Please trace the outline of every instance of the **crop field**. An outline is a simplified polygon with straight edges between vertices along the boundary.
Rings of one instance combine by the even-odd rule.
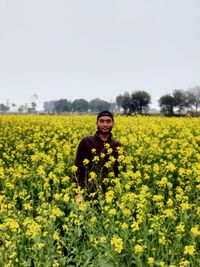
[[[115,123],[112,136],[124,144],[124,152],[119,156],[120,170],[120,176],[114,177],[112,167],[104,183],[109,182],[105,194],[98,190],[98,198],[90,196],[74,186],[75,170],[74,162],[77,146],[83,136],[93,134],[96,130],[96,116],[28,116],[1,115],[0,120],[0,266],[39,267],[77,266],[86,267],[92,266],[99,267],[123,267],[136,266],[143,267],[150,266],[173,267],[200,266],[200,122],[200,118],[126,117],[115,117]],[[76,200],[75,195],[81,192],[83,196],[83,201]],[[92,173],[91,178],[95,180],[99,173]]]

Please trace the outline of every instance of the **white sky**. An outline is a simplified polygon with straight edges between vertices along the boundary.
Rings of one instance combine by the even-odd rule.
[[[0,103],[5,103],[7,99],[19,105],[31,102],[34,92],[38,95],[38,105],[41,109],[44,101],[63,99],[73,100],[79,98],[90,100],[97,97],[109,101],[115,100],[116,96],[126,91],[143,90],[149,92],[152,97],[152,107],[157,107],[157,101],[161,95],[171,92],[175,89],[187,89],[193,86],[200,85],[200,0],[194,0],[63,0],[0,0]]]

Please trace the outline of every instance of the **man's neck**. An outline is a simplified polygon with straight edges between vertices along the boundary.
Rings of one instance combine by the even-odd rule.
[[[99,136],[102,141],[107,141],[110,136],[110,133],[106,133],[106,134],[99,133]]]

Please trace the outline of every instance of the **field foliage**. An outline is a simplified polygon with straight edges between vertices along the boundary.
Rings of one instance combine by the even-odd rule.
[[[106,194],[102,194],[99,187],[98,198],[89,196],[83,191],[83,201],[77,201],[74,196],[81,191],[75,188],[73,182],[75,168],[73,164],[78,143],[82,137],[95,132],[95,116],[0,116],[0,266],[31,266],[46,267],[69,266],[123,267],[136,266],[144,267],[149,266],[173,267],[200,266],[200,125],[200,118],[184,118],[116,117],[113,132],[114,137],[124,144],[124,153],[119,158],[121,169],[119,177],[115,178],[111,167],[108,177],[105,177],[105,183],[109,181]],[[98,173],[92,173],[91,179],[98,177]]]

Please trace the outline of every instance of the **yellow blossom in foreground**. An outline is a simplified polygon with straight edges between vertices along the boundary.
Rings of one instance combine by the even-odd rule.
[[[19,224],[16,220],[10,219],[9,219],[3,224],[11,230],[11,231],[15,232],[19,231]]]
[[[195,246],[191,245],[187,245],[189,246],[185,246],[184,250],[184,254],[194,255],[195,251],[196,251]]]
[[[127,229],[128,228],[128,224],[125,222],[120,225],[122,230]]]
[[[121,252],[123,249],[123,241],[120,237],[116,236],[114,236],[111,240],[111,246],[112,244],[115,248],[115,251],[119,253],[121,253]]]
[[[134,221],[131,225],[131,228],[133,232],[139,230],[139,223],[135,221],[135,223]]]
[[[195,237],[200,236],[200,231],[198,226],[193,227],[191,228],[191,232]]]
[[[134,246],[134,249],[135,253],[140,254],[144,251],[144,247],[141,245],[138,244]]]
[[[122,210],[123,215],[126,216],[130,216],[131,215],[131,211],[128,209],[126,208]]]
[[[95,223],[97,220],[97,218],[95,217],[93,217],[90,219],[91,223]]]
[[[185,231],[185,224],[181,222],[181,223],[178,224],[178,226],[176,226],[176,233],[179,233],[177,234],[182,233]]]
[[[88,165],[89,161],[86,157],[83,161],[83,163],[85,166]]]
[[[106,240],[107,240],[105,236],[101,236],[99,240],[99,243],[103,243],[102,244],[106,242]]]
[[[179,266],[182,267],[187,267],[188,266],[189,267],[190,266],[190,262],[187,260],[183,258],[184,259],[181,259]]]
[[[117,212],[115,208],[113,208],[109,210],[109,214],[112,215],[116,215]]]
[[[105,196],[106,200],[106,202],[111,203],[113,200],[114,196],[114,192],[115,191],[111,190],[107,192],[106,192]]]
[[[68,194],[66,194],[68,193],[64,194],[63,198],[64,202],[68,202],[70,198]]]
[[[54,206],[52,209],[52,214],[57,217],[59,217],[64,216],[64,212],[59,209],[58,207]]]
[[[72,172],[76,172],[77,170],[77,166],[73,165],[71,168]]]
[[[96,173],[92,171],[91,173],[90,171],[90,178],[91,180],[95,180],[97,177]]]
[[[186,202],[187,203],[181,203],[180,206],[183,212],[189,210],[191,208],[190,204]]]
[[[151,265],[152,263],[153,265],[155,261],[153,257],[148,257],[148,259],[147,263]]]

